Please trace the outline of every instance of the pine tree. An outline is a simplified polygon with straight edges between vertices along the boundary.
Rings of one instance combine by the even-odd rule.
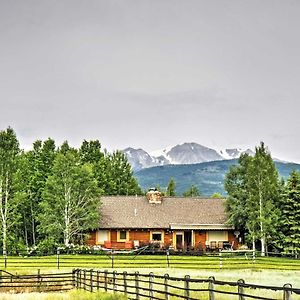
[[[285,189],[284,195],[282,199],[280,208],[282,212],[280,220],[280,228],[284,236],[282,244],[285,253],[291,253],[296,255],[300,254],[300,172],[294,171],[290,174]]]
[[[171,178],[168,184],[166,192],[166,196],[172,197],[176,196],[176,191],[175,193],[176,185],[176,184],[173,178]]]
[[[142,192],[138,184],[136,179],[134,178],[131,166],[128,161],[124,153],[120,151],[116,151],[111,154],[106,156],[107,183],[107,188],[106,193],[110,195],[132,195],[141,194]]]
[[[198,186],[193,185],[183,193],[184,198],[185,197],[196,197],[200,195],[200,193],[197,187]]]
[[[36,230],[37,224],[37,217],[39,213],[39,204],[41,201],[41,196],[44,189],[47,178],[52,174],[52,168],[56,153],[55,141],[50,138],[43,142],[39,140],[35,141],[33,145],[33,149],[22,155],[23,168],[20,170],[23,175],[23,185],[22,189],[26,196],[24,199],[22,214],[25,241],[27,246],[36,245],[38,238]]]

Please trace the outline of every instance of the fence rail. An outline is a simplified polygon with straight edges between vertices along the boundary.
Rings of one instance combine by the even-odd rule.
[[[74,288],[81,289],[91,292],[101,291],[117,293],[122,293],[130,299],[141,300],[141,299],[160,300],[168,300],[171,298],[185,299],[189,300],[206,299],[212,300],[219,299],[223,295],[223,299],[237,299],[241,300],[250,299],[258,299],[269,300],[278,299],[291,300],[293,295],[300,295],[300,289],[293,288],[290,284],[286,284],[282,287],[251,284],[246,283],[242,278],[236,282],[220,281],[212,277],[204,279],[194,279],[187,275],[183,278],[173,277],[168,274],[163,275],[155,275],[154,273],[144,274],[137,272],[120,272],[114,271],[86,269],[75,269],[71,272],[67,273],[45,274],[40,273],[28,275],[15,275],[6,271],[0,270],[0,292],[49,292],[70,290]]]
[[[152,268],[171,267],[193,269],[252,269],[275,269],[300,270],[300,259],[283,257],[261,257],[250,252],[236,252],[232,251],[215,253],[208,255],[195,255],[197,256],[188,255],[170,254],[168,251],[163,254],[154,255],[134,253],[120,254],[112,252],[108,253],[101,251],[93,251],[83,254],[81,252],[75,251],[68,253],[62,253],[58,250],[56,255],[45,255],[39,252],[31,253],[21,252],[8,255],[0,256],[0,267],[9,270],[16,268],[20,269],[24,268],[52,268],[62,269],[83,268],[87,268],[91,267],[100,269],[109,268],[129,268],[133,267],[137,268],[144,267]]]
[[[17,292],[31,292],[35,291],[40,292],[50,292],[65,291],[70,290],[74,288],[74,272],[53,274],[43,274],[38,270],[37,274],[25,275],[15,275],[9,272],[3,271],[5,270],[0,270],[0,292],[8,292],[12,291]]]

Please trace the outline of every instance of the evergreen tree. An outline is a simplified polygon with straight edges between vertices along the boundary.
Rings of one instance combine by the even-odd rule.
[[[285,253],[291,253],[297,255],[300,253],[300,172],[293,171],[290,175],[286,184],[283,197],[281,201],[280,210],[281,208],[280,229],[283,234],[282,246]]]
[[[246,224],[248,219],[248,206],[247,202],[248,198],[247,183],[247,174],[249,165],[252,159],[248,154],[244,154],[239,158],[238,165],[230,167],[229,171],[226,175],[224,185],[228,195],[226,203],[226,209],[228,216],[228,223],[234,225],[236,229],[240,230],[242,232],[248,232]]]
[[[166,192],[166,196],[172,197],[176,196],[175,189],[176,188],[176,184],[173,178],[171,178],[168,184]]]
[[[113,195],[132,195],[141,194],[142,192],[138,184],[136,179],[134,178],[131,166],[128,161],[124,153],[120,151],[114,151],[111,155],[107,155],[105,164],[106,164],[107,177],[107,181],[106,194]]]
[[[43,142],[39,140],[35,141],[33,145],[33,150],[27,152],[22,155],[22,160],[23,166],[20,171],[23,175],[23,185],[22,189],[26,196],[23,206],[22,215],[25,241],[27,246],[32,245],[36,245],[37,239],[38,239],[36,230],[37,224],[37,217],[39,213],[39,204],[41,201],[41,196],[44,189],[47,178],[52,174],[52,168],[56,153],[55,141],[50,138]]]
[[[195,185],[193,185],[183,193],[184,198],[185,197],[195,197],[200,196],[200,193],[198,189]]]
[[[84,140],[79,150],[79,152],[80,158],[82,163],[86,163],[95,164],[99,163],[104,156],[104,152],[103,154],[101,150],[101,145],[99,141],[100,140],[94,140],[88,141]]]

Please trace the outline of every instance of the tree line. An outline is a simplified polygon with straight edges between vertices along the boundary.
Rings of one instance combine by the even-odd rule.
[[[101,149],[101,145],[98,140],[84,141],[78,149],[71,147],[67,141],[57,147],[54,140],[50,138],[44,141],[38,140],[33,143],[32,150],[27,151],[21,150],[15,131],[10,127],[5,130],[0,131],[0,223],[2,248],[4,253],[9,249],[23,249],[36,246],[47,248],[62,244],[79,243],[84,241],[86,231],[97,228],[100,217],[99,207],[101,195],[134,195],[143,193],[132,173],[131,167],[123,153],[119,151],[111,153]]]
[[[274,251],[298,255],[300,248],[300,173],[296,171],[292,172],[286,182],[279,177],[277,170],[269,152],[262,142],[255,150],[255,155],[252,157],[246,154],[242,155],[239,159],[238,165],[231,167],[225,178],[225,188],[228,194],[226,207],[229,218],[228,222],[236,227],[245,237],[245,242],[252,245],[252,249],[260,248],[263,256],[269,251]]]

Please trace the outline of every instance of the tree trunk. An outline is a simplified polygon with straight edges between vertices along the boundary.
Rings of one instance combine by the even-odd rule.
[[[255,237],[253,235],[252,240],[252,247],[253,251],[256,251],[255,241]]]
[[[3,237],[2,239],[3,243],[3,256],[7,255],[7,228],[6,219],[4,223],[3,221],[2,227],[2,231]]]
[[[265,256],[265,235],[263,225],[263,218],[262,203],[261,188],[259,184],[259,202],[260,218],[260,229],[261,239],[260,237],[261,243],[261,256]]]
[[[24,228],[25,242],[28,249],[29,244],[28,241],[28,232],[26,224],[26,217],[24,212],[23,216]]]
[[[33,211],[32,200],[31,201],[31,218],[32,234],[32,241],[34,247],[36,243],[35,228],[35,216]]]

